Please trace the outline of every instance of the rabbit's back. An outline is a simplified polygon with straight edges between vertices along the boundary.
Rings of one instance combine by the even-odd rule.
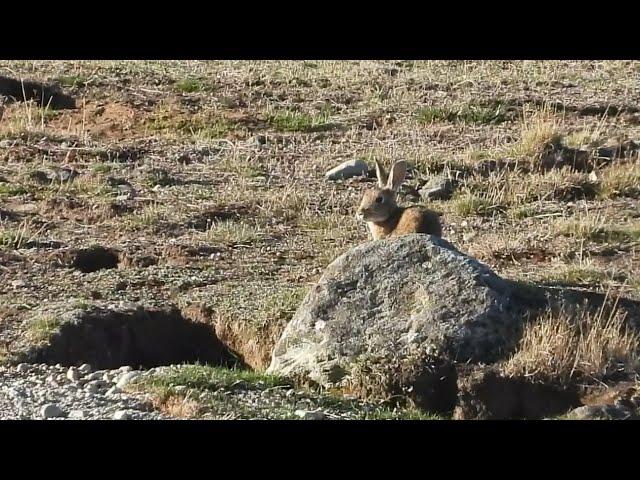
[[[396,227],[393,232],[394,236],[404,235],[414,233],[430,234],[438,237],[442,237],[442,228],[439,216],[436,212],[417,206],[412,207],[408,207],[402,210]]]

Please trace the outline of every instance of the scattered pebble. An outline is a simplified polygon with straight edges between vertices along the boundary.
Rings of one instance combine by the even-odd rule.
[[[62,417],[64,414],[63,410],[56,404],[47,404],[42,406],[41,411],[41,417],[45,419]]]
[[[98,392],[100,389],[104,384],[99,380],[93,380],[95,381],[88,382],[85,386],[85,390],[88,392],[93,394]]]
[[[79,372],[83,374],[88,374],[92,372],[92,367],[88,364],[84,363],[86,364],[82,364],[78,369]]]
[[[30,371],[30,369],[29,365],[25,363],[20,363],[16,368],[16,370],[20,373],[26,373]]]
[[[120,392],[112,383],[105,382],[101,377],[108,371],[113,377],[124,373],[116,370],[99,372],[99,378],[92,380],[82,377],[76,382],[70,382],[67,378],[68,368],[39,364],[25,364],[25,366],[0,366],[0,419],[29,419],[66,418],[80,420],[114,419],[114,412],[121,411],[126,412],[133,419],[162,419],[169,418],[164,414],[149,408],[144,394],[132,394]],[[62,376],[63,382],[56,382]],[[105,390],[111,394],[104,396]],[[75,372],[80,373],[77,367]]]
[[[141,374],[140,373],[136,371],[129,371],[120,377],[116,385],[119,389],[123,389],[123,388],[137,377]]]
[[[113,418],[115,420],[129,420],[131,419],[131,415],[128,411],[121,410],[114,413]]]
[[[109,396],[111,396],[120,393],[120,390],[115,386],[107,390],[106,395]]]
[[[89,374],[84,378],[88,381],[103,380],[105,379],[103,378],[105,374],[102,372],[94,372]]]
[[[72,381],[76,381],[79,380],[80,376],[81,376],[79,371],[74,367],[70,367],[66,375],[67,378]]]
[[[323,420],[327,418],[326,414],[319,410],[313,411],[297,410],[293,413],[297,416],[305,420]]]

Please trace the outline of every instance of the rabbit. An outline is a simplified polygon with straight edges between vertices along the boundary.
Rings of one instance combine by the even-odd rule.
[[[355,217],[366,222],[374,240],[414,233],[430,234],[438,237],[442,237],[442,228],[438,213],[417,206],[401,207],[396,204],[396,195],[405,178],[407,166],[405,161],[399,161],[395,162],[388,177],[382,166],[376,160],[375,164],[378,183],[378,187],[365,192]]]

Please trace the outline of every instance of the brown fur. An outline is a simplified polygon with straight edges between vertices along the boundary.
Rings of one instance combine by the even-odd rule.
[[[414,233],[430,234],[439,237],[443,234],[438,214],[432,211],[417,206],[401,207],[396,204],[396,193],[404,179],[406,168],[403,162],[395,162],[391,174],[388,178],[382,167],[376,162],[376,167],[379,187],[365,192],[360,206],[357,213],[367,224],[374,240],[390,237],[394,237]]]

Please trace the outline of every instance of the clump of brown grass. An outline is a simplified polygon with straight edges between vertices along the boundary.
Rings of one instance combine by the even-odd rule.
[[[532,111],[524,108],[519,141],[506,147],[502,153],[507,156],[511,156],[517,158],[534,158],[540,155],[543,151],[544,147],[550,143],[557,143],[561,138],[561,133],[563,126],[562,119],[558,117],[554,109],[547,105],[540,109],[535,109]]]
[[[175,395],[173,396],[169,396],[160,407],[161,411],[171,417],[177,418],[188,419],[197,417],[197,416],[201,409],[200,404],[194,400]]]
[[[634,162],[612,166],[606,169],[602,173],[602,185],[600,197],[605,198],[630,197],[635,198],[640,197],[640,162]]]
[[[596,314],[584,307],[579,308],[572,312],[564,308],[557,311],[548,311],[534,322],[527,325],[517,351],[508,361],[504,368],[506,374],[513,376],[524,376],[539,380],[567,382],[573,380],[601,379],[623,367],[626,371],[636,370],[640,365],[640,335],[627,326],[623,313],[614,307],[606,314],[604,305]]]

